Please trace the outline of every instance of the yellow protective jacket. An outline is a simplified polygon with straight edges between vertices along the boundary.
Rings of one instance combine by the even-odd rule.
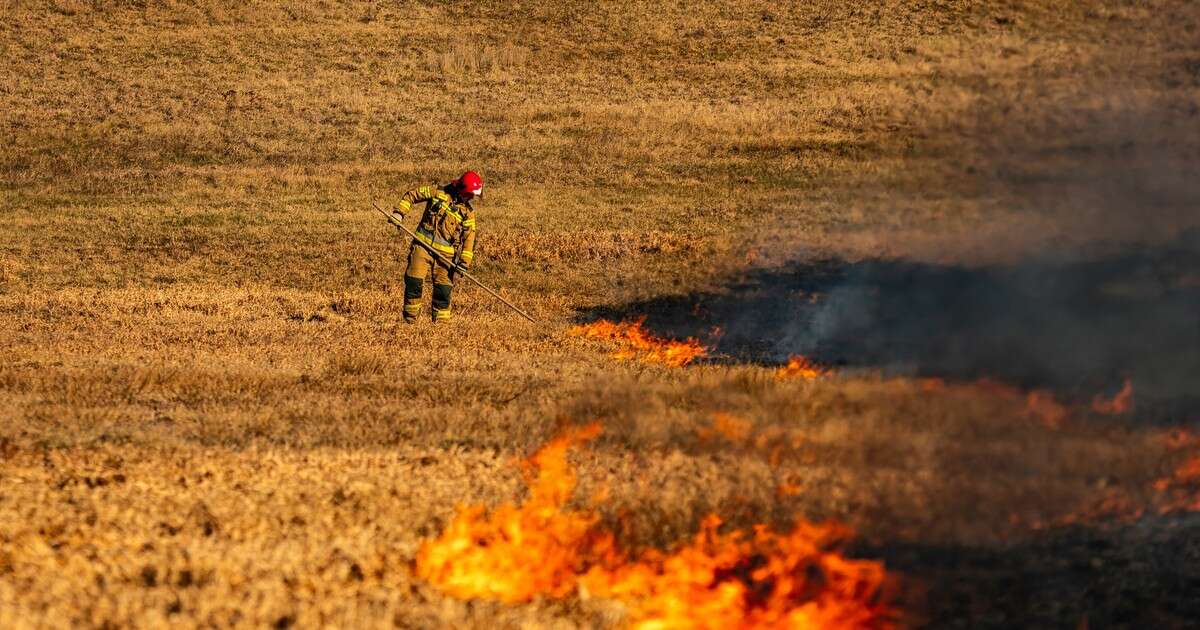
[[[417,239],[450,259],[459,261],[466,267],[472,266],[476,236],[476,218],[474,210],[466,203],[455,201],[453,196],[440,187],[434,186],[423,186],[404,193],[397,205],[400,211],[407,214],[415,203],[425,202],[426,206],[416,232]]]

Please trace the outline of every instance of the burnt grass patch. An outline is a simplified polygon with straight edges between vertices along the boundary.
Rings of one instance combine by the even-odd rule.
[[[1200,515],[1148,517],[1123,527],[1069,527],[1007,546],[990,547],[950,545],[943,546],[896,544],[856,551],[880,559],[907,584],[901,597],[914,625],[935,628],[1193,628],[1200,611]]]
[[[1087,401],[1098,395],[1112,396],[1127,378],[1133,380],[1138,419],[1177,424],[1200,416],[1200,230],[1191,230],[1166,245],[1133,248],[1105,256],[1072,260],[1064,256],[1004,265],[977,266],[935,264],[897,259],[845,260],[841,259],[801,260],[780,267],[749,270],[717,289],[578,310],[576,321],[645,319],[644,325],[652,334],[673,338],[695,337],[710,340],[712,362],[778,364],[797,354],[847,373],[874,371],[890,376],[938,377],[953,381],[989,379],[1028,389],[1048,388],[1067,401]],[[716,338],[709,335],[715,326],[723,332]]]

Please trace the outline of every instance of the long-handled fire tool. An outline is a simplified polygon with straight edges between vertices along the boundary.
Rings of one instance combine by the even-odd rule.
[[[501,302],[531,322],[538,323],[534,318],[501,296],[495,291],[484,284],[469,273],[434,249],[417,238],[416,234],[399,222],[395,220],[393,216],[385,211],[372,201],[372,206],[387,217],[389,223],[395,226],[413,238],[415,243],[419,244],[423,247],[440,262],[456,274],[461,274]]]

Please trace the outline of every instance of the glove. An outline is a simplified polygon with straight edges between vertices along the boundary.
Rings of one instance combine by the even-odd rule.
[[[397,207],[392,207],[392,218],[398,222],[402,222],[405,217],[405,213],[401,209]]]

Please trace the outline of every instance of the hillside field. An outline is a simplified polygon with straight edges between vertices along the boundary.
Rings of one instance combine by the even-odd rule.
[[[597,422],[599,434],[568,454],[579,485],[564,509],[585,510],[627,550],[675,550],[716,513],[728,530],[834,521],[850,528],[843,553],[885,566],[887,622],[903,627],[1188,627],[1200,618],[1200,270],[1200,5],[1182,0],[1019,0],[490,2],[13,0],[0,4],[0,600],[0,627],[626,627],[642,618],[634,605],[571,587],[512,602],[458,596],[421,576],[416,558],[465,505],[520,504],[528,496],[520,462],[563,431]],[[449,181],[470,167],[486,179],[474,273],[539,320],[531,324],[467,282],[456,286],[452,323],[405,325],[400,314],[407,243],[369,204],[393,205],[407,188]],[[590,324],[634,321],[662,344],[692,338],[705,354],[682,366],[582,333]],[[800,356],[817,366],[814,375],[785,368]]]

